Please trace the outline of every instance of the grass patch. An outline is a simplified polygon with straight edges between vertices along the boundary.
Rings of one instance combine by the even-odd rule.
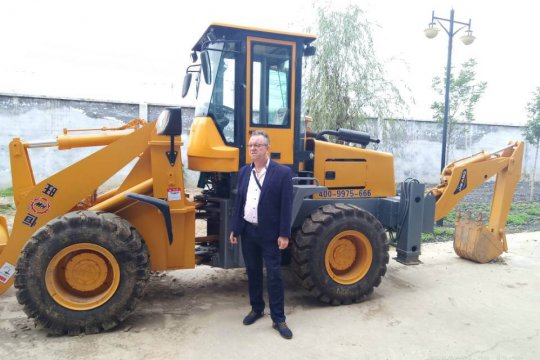
[[[454,233],[454,228],[445,226],[441,227],[436,226],[433,233],[422,233],[421,237],[422,242],[447,241],[453,239]],[[447,224],[451,224],[448,221]]]
[[[488,223],[491,207],[491,202],[487,203],[481,202],[460,202],[458,206],[447,215],[444,220],[444,227],[434,227],[434,234],[422,234],[422,241],[434,241],[453,240],[453,228],[455,223],[457,211],[461,212],[463,218],[469,211],[474,220],[479,213],[484,214],[484,222]],[[540,231],[540,202],[518,202],[511,204],[510,212],[507,219],[507,233],[511,233],[529,231]]]
[[[421,236],[421,241],[424,242],[434,242],[435,240],[435,235],[432,233],[422,233]]]
[[[540,209],[529,209],[525,211],[526,214],[534,216],[540,216]]]
[[[7,210],[15,210],[15,209],[14,205],[10,204],[0,204],[0,212]]]
[[[525,214],[533,216],[540,216],[540,203],[536,202],[525,202],[521,203],[516,203],[511,206],[511,210],[510,213],[513,214],[525,213]]]
[[[512,214],[511,212],[508,217],[507,221],[507,225],[522,225],[526,224],[531,220],[531,216],[525,213]]]
[[[442,226],[444,227],[436,227],[434,228],[434,232],[435,236],[453,236],[454,234],[454,228],[450,227],[446,227]]]
[[[6,197],[13,196],[13,188],[11,187],[8,188],[0,189],[0,196],[2,197]]]

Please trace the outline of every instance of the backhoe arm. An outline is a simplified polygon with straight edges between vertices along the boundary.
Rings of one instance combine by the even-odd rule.
[[[506,223],[515,189],[521,175],[524,147],[524,142],[516,141],[501,150],[491,154],[483,152],[451,163],[443,171],[441,177],[441,184],[430,190],[436,199],[435,219],[439,220],[448,214],[463,197],[496,174],[496,181],[494,189],[488,226],[484,226],[481,218],[474,220],[469,217],[465,219],[457,218],[454,247],[459,256],[481,262],[486,262],[491,260],[507,249],[505,233]]]
[[[453,162],[446,166],[441,175],[441,183],[431,190],[436,199],[435,221],[444,218],[457,204],[462,198],[496,174],[497,176],[492,206],[492,215],[496,215],[493,210],[502,210],[508,208],[503,215],[504,223],[508,213],[515,187],[520,178],[524,148],[523,142],[513,142],[502,150],[492,153],[481,152],[475,155]],[[494,220],[493,216],[489,218]]]

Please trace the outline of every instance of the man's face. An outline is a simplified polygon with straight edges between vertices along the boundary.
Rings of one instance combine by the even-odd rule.
[[[248,143],[249,153],[252,161],[266,159],[267,152],[269,148],[269,146],[265,137],[261,135],[255,135],[250,138]]]

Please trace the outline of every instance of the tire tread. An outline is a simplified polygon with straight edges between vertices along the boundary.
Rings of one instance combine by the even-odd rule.
[[[372,293],[374,288],[379,286],[386,272],[389,259],[389,246],[383,225],[370,213],[354,205],[342,203],[326,204],[315,211],[307,217],[301,227],[295,234],[293,241],[291,262],[293,271],[300,282],[311,294],[324,303],[335,305],[363,302]],[[321,284],[316,272],[327,271],[323,269],[314,269],[312,265],[313,259],[318,254],[314,253],[317,242],[321,241],[320,236],[324,229],[336,222],[342,220],[359,222],[375,230],[375,235],[371,240],[379,244],[380,252],[374,255],[379,265],[371,282],[360,287],[361,291],[345,296],[337,296],[328,288],[336,285]]]

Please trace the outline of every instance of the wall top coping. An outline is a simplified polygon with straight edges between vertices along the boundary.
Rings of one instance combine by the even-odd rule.
[[[135,105],[144,104],[152,106],[156,106],[175,107],[180,106],[184,108],[194,108],[194,106],[187,106],[179,104],[161,103],[147,103],[143,101],[138,102],[136,101],[124,101],[101,99],[81,98],[73,97],[69,97],[49,96],[45,95],[23,94],[4,92],[0,92],[0,97],[14,97],[36,99],[56,100],[75,101],[80,101],[98,103],[124,104],[129,105]]]
[[[470,125],[474,126],[478,125],[483,126],[495,126],[499,127],[518,128],[523,128],[526,126],[524,125],[498,123],[478,122],[474,121],[476,122],[467,123],[459,122],[456,124],[463,125]],[[395,120],[407,122],[412,122],[423,123],[434,124],[438,122],[434,120],[416,119],[408,119],[402,118],[404,119],[395,119]],[[374,121],[378,120],[375,118],[366,118],[369,120]]]
[[[180,106],[184,108],[190,108],[194,109],[195,107],[191,105],[172,104],[162,103],[151,103],[132,101],[124,101],[100,99],[83,98],[50,96],[44,95],[23,94],[4,92],[0,92],[0,97],[15,97],[37,99],[57,100],[72,101],[81,101],[97,103],[106,103],[117,104],[136,105],[145,104],[151,106],[158,106],[171,107]],[[472,123],[457,123],[464,125],[474,125],[495,126],[511,128],[524,128],[524,125],[506,124],[501,124],[481,122],[474,122]],[[422,123],[428,123],[432,124],[437,122],[435,120],[407,119],[395,119],[407,122],[408,121]],[[378,120],[375,118],[366,118],[372,121]]]

